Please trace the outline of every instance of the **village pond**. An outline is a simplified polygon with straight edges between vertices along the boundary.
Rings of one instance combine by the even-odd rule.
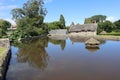
[[[41,38],[43,39],[39,39],[31,41],[27,43],[18,44],[17,46],[11,46],[12,53],[12,57],[10,63],[10,64],[6,78],[6,80],[120,80],[120,41],[101,41],[103,42],[99,45],[99,49],[87,49],[86,50],[84,41],[81,39],[68,38],[66,39],[58,40],[47,38]]]

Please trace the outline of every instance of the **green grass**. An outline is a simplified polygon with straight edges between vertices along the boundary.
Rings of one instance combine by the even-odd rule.
[[[117,32],[113,31],[111,32],[103,35],[114,36],[120,36],[120,32]]]
[[[0,48],[0,57],[5,50],[5,48]]]

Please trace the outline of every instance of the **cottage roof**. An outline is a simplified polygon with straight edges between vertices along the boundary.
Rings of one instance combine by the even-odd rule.
[[[63,34],[61,35],[65,34],[63,35],[67,34],[67,29],[59,29],[55,30],[52,30],[48,33],[51,34],[55,34],[60,35]]]
[[[70,27],[69,31],[72,32],[76,32],[79,31],[77,32],[82,31],[96,31],[97,29],[97,24],[82,24],[84,25],[76,24],[78,25],[74,25],[70,26]]]

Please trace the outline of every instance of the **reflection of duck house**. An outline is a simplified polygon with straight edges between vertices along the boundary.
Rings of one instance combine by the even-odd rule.
[[[99,46],[100,42],[97,40],[93,38],[91,38],[85,42],[86,46],[86,48],[98,48],[99,50]]]
[[[95,48],[85,48],[90,52],[95,52],[99,50],[99,47]]]

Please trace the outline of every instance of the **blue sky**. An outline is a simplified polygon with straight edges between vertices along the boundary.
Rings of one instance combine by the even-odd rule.
[[[45,18],[45,22],[50,22],[59,20],[60,16],[60,14],[64,14],[63,15],[66,21],[66,25],[70,25],[71,23],[71,22],[83,24],[84,23],[84,19],[90,17],[94,15],[100,15],[98,14],[106,15],[108,20],[114,21],[120,19],[120,0],[45,0],[45,2],[44,6],[47,10],[48,12]],[[0,0],[0,18],[11,21],[13,23],[11,20],[12,16],[11,16],[10,12],[13,8],[22,7],[23,3],[24,3],[28,0]]]

